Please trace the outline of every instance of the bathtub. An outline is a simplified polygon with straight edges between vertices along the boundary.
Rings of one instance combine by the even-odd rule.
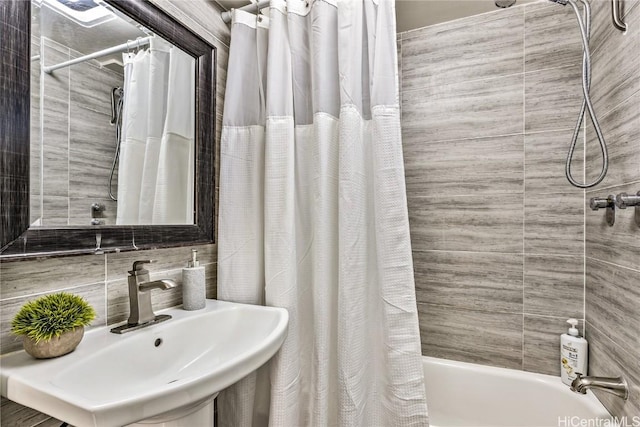
[[[570,391],[568,387],[562,383],[559,377],[453,361],[423,356],[423,363],[429,413],[429,422],[431,427],[497,427],[501,426],[508,427],[524,426],[539,427],[547,426],[558,427],[570,427],[584,425],[608,425],[604,419],[613,420],[608,412],[591,392],[581,395]],[[580,424],[581,420],[594,420],[587,424]]]

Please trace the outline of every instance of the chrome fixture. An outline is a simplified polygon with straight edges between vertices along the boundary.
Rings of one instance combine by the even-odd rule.
[[[619,30],[624,32],[628,29],[628,25],[622,21],[621,17],[622,13],[622,0],[611,0],[612,16],[613,25]],[[570,0],[549,0],[562,5],[566,5]]]
[[[107,209],[106,208],[104,204],[97,203],[93,203],[91,206],[91,208],[92,212],[99,213],[103,212]]]
[[[133,268],[129,273],[128,279],[129,291],[130,314],[127,324],[122,326],[111,329],[111,332],[121,334],[162,322],[171,319],[170,315],[157,315],[153,312],[150,291],[153,289],[167,290],[178,286],[173,280],[165,279],[150,281],[149,276],[149,271],[143,268],[143,265],[154,262],[153,260],[143,260],[133,262]]]
[[[103,219],[99,219],[102,217],[103,213],[106,209],[106,205],[99,203],[93,203],[91,206],[91,225],[95,226],[96,225],[104,225],[105,221]]]
[[[629,207],[635,207],[635,221],[638,226],[640,226],[640,191],[638,191],[636,195],[629,195],[623,192],[617,195],[615,199],[616,206],[620,209],[625,209]]]
[[[640,191],[635,195],[629,195],[626,193],[621,193],[616,196],[616,203],[617,207],[621,209],[625,209],[628,207],[636,207],[640,206]]]
[[[574,0],[550,0],[553,2],[563,5],[569,4],[575,13],[582,40],[583,48],[582,81],[583,100],[577,123],[575,127],[565,165],[565,173],[568,180],[573,186],[580,188],[590,188],[600,183],[605,177],[607,173],[609,164],[608,155],[606,144],[592,104],[589,95],[591,76],[591,64],[589,44],[591,21],[591,12],[589,4],[586,0],[580,0],[583,6],[583,13],[581,14],[579,8]],[[571,165],[578,137],[582,127],[585,111],[588,111],[596,133],[600,146],[603,161],[601,173],[596,180],[591,183],[579,183],[573,177],[571,171]]]
[[[95,237],[96,239],[96,247],[94,251],[95,254],[100,254],[104,253],[101,247],[101,245],[102,237],[100,232],[97,232]]]
[[[621,4],[621,0],[611,0],[612,12],[612,19],[614,26],[619,30],[625,32],[628,28],[627,24],[622,21],[621,17],[622,9]]]
[[[108,186],[108,191],[110,199],[117,202],[117,197],[114,195],[112,190],[113,184],[112,184],[116,166],[118,161],[122,139],[122,127],[123,117],[122,119],[124,100],[124,90],[120,87],[114,87],[111,92],[111,117],[110,124],[115,125],[116,137],[116,148],[112,164]]]
[[[503,8],[507,8],[513,6],[516,2],[516,0],[495,0],[495,3],[496,7]]]
[[[595,211],[600,210],[598,209],[606,208],[606,221],[609,226],[613,226],[615,222],[615,213],[616,199],[614,195],[610,195],[606,198],[602,198],[596,197],[590,199],[590,208]]]
[[[587,376],[583,376],[579,373],[576,373],[576,378],[572,383],[570,387],[571,390],[577,393],[586,394],[588,389],[592,389],[601,390],[608,393],[613,394],[625,400],[628,400],[628,386],[626,380],[621,377],[607,377]]]

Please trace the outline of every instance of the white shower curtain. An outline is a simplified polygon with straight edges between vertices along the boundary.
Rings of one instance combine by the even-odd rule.
[[[393,0],[288,0],[272,0],[269,19],[234,10],[222,136],[219,218],[218,294],[220,299],[285,307],[290,315],[288,335],[280,350],[269,365],[222,392],[218,401],[221,426],[271,425],[276,426],[427,426],[427,412],[422,371],[401,144],[395,33],[395,12]]]
[[[118,170],[117,224],[192,224],[194,219],[193,201],[195,102],[195,62],[193,58],[160,38],[152,38],[149,50],[142,50],[135,54],[124,53],[125,71],[123,117],[120,154]]]

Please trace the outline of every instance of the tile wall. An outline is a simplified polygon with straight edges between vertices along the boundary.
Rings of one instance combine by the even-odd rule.
[[[112,88],[123,86],[123,74],[101,67],[97,61],[89,61],[56,71],[51,74],[43,73],[40,81],[40,62],[49,65],[65,61],[83,55],[45,37],[35,38],[32,31],[32,51],[41,54],[41,60],[32,64],[31,140],[31,223],[40,218],[43,226],[72,225],[89,225],[92,217],[90,206],[94,203],[104,204],[105,210],[100,215],[105,224],[115,224],[116,203],[108,197],[108,183],[116,147],[115,127],[109,124],[111,117],[110,95]],[[113,180],[112,192],[117,195],[117,170]]]
[[[590,347],[590,374],[606,376],[624,376],[630,384],[630,397],[627,402],[603,393],[596,394],[614,415],[631,417],[640,415],[640,229],[634,221],[633,209],[618,210],[614,227],[606,226],[603,213],[586,210],[586,329]],[[608,147],[610,158],[609,172],[602,184],[587,192],[586,202],[592,197],[604,197],[625,192],[636,195],[640,190],[640,77],[640,0],[626,0],[624,17],[630,29],[624,35],[610,25],[610,2],[601,1],[593,2],[594,24],[592,37],[593,63],[592,97]],[[592,181],[600,173],[600,153],[594,129],[589,122],[587,133],[586,174]]]
[[[559,335],[565,331],[567,317],[584,318],[584,191],[570,187],[564,176],[564,161],[581,102],[581,43],[572,10],[543,1],[400,33],[402,127],[410,221],[423,355],[559,375]],[[572,170],[583,179],[583,149],[579,150]]]
[[[149,266],[152,279],[169,277],[179,279],[181,270],[190,254],[190,247],[186,247],[90,256],[81,256],[6,262],[0,264],[0,346],[2,353],[17,349],[21,346],[8,333],[10,326],[9,321],[23,302],[41,295],[60,290],[66,290],[83,296],[95,306],[99,315],[93,326],[102,326],[124,320],[128,313],[126,290],[126,271],[135,259],[157,259],[159,263]],[[229,27],[220,19],[220,8],[216,3],[204,0],[181,1],[151,0],[156,4],[217,48],[216,53],[216,168],[218,172],[219,146],[229,41]],[[62,422],[2,398],[0,412],[0,426],[7,427],[59,426]],[[199,246],[201,264],[205,265],[209,298],[216,295],[216,269],[217,253],[215,245]],[[172,291],[153,291],[154,309],[181,304],[181,292],[179,288]]]

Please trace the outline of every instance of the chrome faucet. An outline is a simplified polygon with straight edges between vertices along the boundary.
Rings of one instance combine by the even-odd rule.
[[[170,315],[157,315],[153,312],[150,290],[155,289],[167,290],[178,286],[173,280],[165,279],[150,281],[149,271],[143,268],[143,265],[154,262],[153,260],[134,261],[132,270],[128,272],[129,274],[128,278],[130,313],[127,324],[122,326],[111,329],[111,332],[120,334],[155,324],[170,319]]]
[[[601,390],[605,392],[613,394],[625,400],[628,400],[628,386],[626,380],[621,377],[607,377],[587,376],[583,376],[579,373],[576,373],[576,378],[572,383],[570,387],[572,391],[582,394],[586,394],[587,389],[592,389]]]

